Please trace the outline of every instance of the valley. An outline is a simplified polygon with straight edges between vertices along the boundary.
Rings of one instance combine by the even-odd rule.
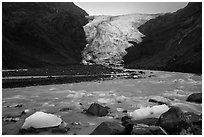
[[[170,13],[134,13],[123,15],[90,15],[83,9],[71,2],[2,2],[2,134],[5,135],[202,135],[202,2],[190,2],[185,7]]]

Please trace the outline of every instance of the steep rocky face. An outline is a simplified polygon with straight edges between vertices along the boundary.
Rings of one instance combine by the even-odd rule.
[[[88,24],[85,25],[84,28],[86,35],[86,39],[88,43],[82,53],[83,58],[82,62],[85,64],[93,63],[105,65],[119,65],[123,63],[123,59],[122,61],[123,56],[127,53],[125,49],[126,49],[133,46],[132,42],[133,43],[139,43],[143,40],[141,39],[145,36],[143,34],[139,32],[138,27],[143,24],[147,21],[154,18],[158,16],[157,14],[129,14],[131,15],[113,16],[92,16],[86,17],[90,20]]]
[[[127,49],[127,54],[124,58],[126,67],[131,68],[155,69],[164,70],[176,71],[189,72],[202,73],[202,3],[189,3],[186,7],[177,11],[177,12],[165,14],[149,21],[139,27],[139,31],[146,36],[143,41],[139,44],[135,44],[135,46]]]
[[[83,10],[78,7],[72,3],[66,2],[67,3],[59,2],[51,2],[47,3],[41,2],[8,2],[10,3],[2,2],[2,41],[3,68],[24,68],[39,67],[64,65],[75,64],[79,64],[81,60],[81,52],[84,48],[86,44],[85,35],[83,30],[83,26],[89,21],[85,18],[88,14]]]

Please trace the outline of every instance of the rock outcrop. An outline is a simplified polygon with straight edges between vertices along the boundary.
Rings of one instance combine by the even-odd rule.
[[[2,2],[2,58],[3,68],[11,69],[18,68],[26,68],[54,66],[74,64],[79,64],[81,61],[81,52],[84,48],[86,44],[85,34],[83,30],[83,26],[89,21],[85,18],[88,14],[83,10],[78,7],[72,3],[68,2],[65,3],[61,2],[19,2]]]
[[[125,63],[127,68],[133,68],[152,69],[161,70],[176,71],[187,72],[202,73],[202,3],[197,2],[195,3],[189,3],[185,8],[181,9],[176,12],[172,13],[168,13],[148,21],[144,24],[139,27],[139,31],[146,36],[141,43],[137,44],[133,47],[127,49],[127,54],[124,58]]]
[[[82,62],[85,64],[93,64],[91,63],[106,65],[121,65],[123,62],[122,58],[127,54],[126,49],[133,46],[133,43],[139,43],[143,40],[141,39],[145,36],[143,34],[139,32],[138,27],[143,24],[147,21],[154,18],[158,16],[158,14],[129,14],[131,15],[111,16],[92,16],[86,17],[89,19],[89,23],[84,26],[84,28],[86,35],[86,39],[88,43],[82,53],[83,58]]]

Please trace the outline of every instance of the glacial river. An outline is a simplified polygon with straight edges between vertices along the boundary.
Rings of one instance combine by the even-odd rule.
[[[54,114],[59,116],[69,125],[70,129],[66,134],[90,134],[102,121],[117,120],[116,117],[121,117],[125,115],[121,110],[126,110],[131,112],[142,107],[153,106],[157,104],[149,102],[148,101],[151,97],[160,96],[170,99],[172,105],[180,107],[184,111],[193,112],[198,114],[202,114],[202,105],[185,101],[188,96],[193,93],[202,92],[202,76],[193,74],[183,73],[143,70],[148,75],[154,75],[150,77],[135,79],[119,79],[100,81],[96,81],[64,84],[40,86],[35,86],[19,88],[12,88],[2,89],[2,117],[11,116],[15,117],[16,116],[26,109],[30,110],[30,114],[22,115],[17,122],[10,122],[2,121],[2,134],[17,134],[23,124],[26,117],[27,117],[36,111],[41,111]],[[111,115],[104,117],[88,116],[81,112],[88,107],[95,102],[111,108]],[[48,131],[44,131],[36,134],[53,134]],[[66,111],[59,111],[64,108],[70,108]]]

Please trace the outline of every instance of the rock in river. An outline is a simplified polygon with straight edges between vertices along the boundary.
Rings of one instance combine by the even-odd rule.
[[[192,102],[198,103],[202,103],[202,93],[195,93],[191,94],[189,97],[188,95],[187,101]]]
[[[91,104],[91,105],[88,109],[87,111],[86,109],[86,113],[91,115],[98,116],[103,117],[101,116],[106,116],[109,112],[109,108],[108,107],[104,107],[99,104],[95,103]]]
[[[158,126],[162,127],[167,133],[172,135],[179,134],[180,134],[180,133],[183,129],[186,130],[189,126],[189,124],[183,113],[180,108],[176,107],[171,107],[168,111],[162,114],[156,124]]]
[[[124,135],[125,133],[125,127],[120,124],[119,122],[113,121],[106,121],[108,122],[103,122],[90,134],[93,135]]]

